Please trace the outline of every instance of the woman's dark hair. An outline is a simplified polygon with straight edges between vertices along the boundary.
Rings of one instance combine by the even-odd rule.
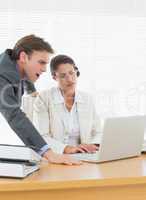
[[[74,68],[77,73],[77,76],[80,76],[80,73],[78,69],[75,64],[74,60],[70,57],[66,55],[59,55],[55,56],[55,57],[51,59],[50,66],[50,70],[53,77],[54,75],[54,74],[57,70],[59,65],[62,64],[68,64],[66,63],[73,65]]]
[[[52,54],[54,53],[54,51],[50,44],[47,42],[43,40],[45,39],[36,36],[34,35],[29,35],[24,37],[19,40],[18,41],[15,45],[11,52],[11,56],[13,60],[18,60],[21,52],[24,51],[27,55],[31,55],[33,52],[34,51],[46,51]]]

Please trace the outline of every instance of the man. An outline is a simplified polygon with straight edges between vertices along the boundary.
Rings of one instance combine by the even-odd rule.
[[[41,38],[37,37],[34,35],[28,35],[19,40],[16,44],[12,50],[8,49],[0,55],[0,111],[7,121],[10,126],[21,139],[24,143],[26,145],[32,148],[42,156],[52,163],[61,163],[70,165],[75,164],[79,164],[81,163],[73,159],[67,155],[62,155],[54,153],[49,146],[41,136],[20,108],[21,98],[24,88],[23,84],[25,80],[29,80],[29,82],[35,82],[46,69],[47,63],[48,65],[50,55],[54,52],[51,46]]]

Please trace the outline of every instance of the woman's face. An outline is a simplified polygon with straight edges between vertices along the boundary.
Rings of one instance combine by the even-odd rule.
[[[58,84],[60,88],[64,91],[75,90],[76,85],[77,81],[77,72],[75,70],[73,65],[68,63],[64,64],[60,64],[57,69],[55,73],[54,79],[59,82],[58,83]]]

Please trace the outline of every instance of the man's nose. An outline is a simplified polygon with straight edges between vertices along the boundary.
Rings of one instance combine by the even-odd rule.
[[[47,66],[45,66],[41,68],[42,73],[43,72],[46,72],[47,70]]]

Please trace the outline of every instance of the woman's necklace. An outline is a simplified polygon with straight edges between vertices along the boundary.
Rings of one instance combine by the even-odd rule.
[[[68,111],[71,111],[72,107],[74,103],[74,94],[72,95],[68,95],[70,96],[65,95],[65,92],[60,89],[62,95],[64,99],[65,105]]]

